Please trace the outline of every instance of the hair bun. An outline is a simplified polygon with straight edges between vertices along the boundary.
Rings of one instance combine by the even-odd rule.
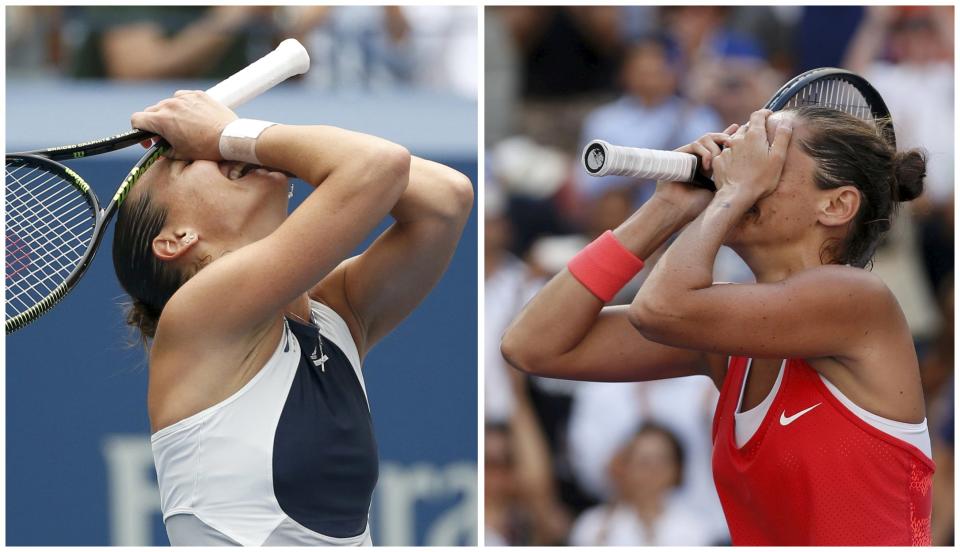
[[[910,201],[917,198],[923,192],[927,161],[924,152],[916,148],[908,151],[896,153],[893,160],[894,168],[894,197],[897,202]]]
[[[145,344],[148,338],[153,338],[155,334],[159,317],[159,313],[153,308],[146,303],[134,298],[128,306],[126,320],[127,324],[138,329],[142,336]]]

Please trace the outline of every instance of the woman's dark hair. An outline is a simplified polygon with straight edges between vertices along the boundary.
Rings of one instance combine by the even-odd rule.
[[[183,278],[179,271],[161,261],[153,254],[152,241],[162,231],[167,215],[167,210],[151,201],[149,192],[144,192],[135,199],[130,199],[120,207],[117,216],[112,252],[115,271],[121,285],[131,298],[126,319],[127,324],[137,328],[145,345],[154,337],[158,320],[166,303],[183,282]]]
[[[634,436],[635,439],[647,434],[658,434],[666,438],[673,453],[677,468],[677,475],[675,483],[677,487],[681,486],[683,482],[683,478],[685,455],[683,447],[675,433],[663,425],[653,422],[644,422],[637,430]]]
[[[856,117],[836,110],[816,107],[801,107],[794,111],[808,130],[807,136],[800,140],[800,148],[815,160],[817,167],[813,178],[819,189],[832,189],[847,185],[855,186],[859,191],[861,204],[848,234],[841,242],[824,249],[831,257],[830,262],[861,267],[867,267],[883,236],[889,229],[899,202],[911,201],[922,193],[926,167],[925,152],[915,149],[899,153],[881,136],[873,125]]]

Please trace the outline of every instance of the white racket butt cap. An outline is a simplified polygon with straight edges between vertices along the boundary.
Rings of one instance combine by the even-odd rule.
[[[210,95],[228,107],[233,108],[243,104],[290,77],[307,72],[310,66],[310,59],[306,50],[300,42],[294,39],[286,39],[274,50],[235,74],[206,91]]]

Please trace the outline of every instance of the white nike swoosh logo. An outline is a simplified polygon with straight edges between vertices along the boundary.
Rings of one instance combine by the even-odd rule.
[[[782,426],[786,426],[793,422],[800,417],[805,414],[812,410],[818,406],[823,403],[818,403],[791,416],[785,416],[785,410],[781,412],[780,423]]]

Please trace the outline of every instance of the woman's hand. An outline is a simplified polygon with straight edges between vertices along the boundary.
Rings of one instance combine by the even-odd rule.
[[[767,118],[773,113],[769,110],[763,109],[753,113],[747,126],[741,128],[733,135],[720,155],[714,156],[712,163],[714,178],[718,191],[728,187],[735,194],[743,193],[755,201],[770,194],[778,187],[792,132],[792,119],[783,118],[778,126],[772,144],[768,142],[766,126]]]
[[[231,110],[202,91],[181,91],[176,92],[173,98],[166,99],[131,116],[131,123],[134,128],[153,132],[164,138],[173,148],[166,156],[177,159],[218,161],[222,159],[219,149],[220,134],[226,125],[237,118]],[[143,142],[144,147],[149,147],[156,140]]]
[[[703,211],[712,199],[713,193],[709,191],[684,182],[677,182],[663,181],[657,183],[655,197],[666,202],[675,207],[681,212],[685,223],[691,221]],[[674,151],[693,154],[700,158],[700,165],[699,170],[706,176],[710,177],[713,173],[713,159],[722,152],[721,146],[726,146],[734,133],[738,130],[739,125],[733,124],[721,133],[710,133],[706,134],[694,142],[683,146]]]

